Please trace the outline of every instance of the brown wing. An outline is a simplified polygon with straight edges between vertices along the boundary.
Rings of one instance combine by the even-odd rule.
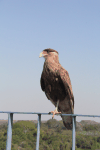
[[[73,109],[74,107],[74,98],[71,84],[70,78],[68,72],[62,67],[60,67],[59,72],[60,77],[62,81],[65,88],[66,93],[68,93],[70,99],[72,99],[73,103]]]
[[[66,96],[63,102],[62,100],[59,104],[59,105],[58,109],[59,107],[63,115],[64,114],[73,114],[74,112],[74,99],[71,83],[70,78],[68,73],[63,67],[59,67],[59,75],[64,86],[64,88],[66,92],[67,95],[68,93],[69,98],[69,102],[68,99]],[[62,119],[64,124],[67,129],[72,129],[72,117],[70,116],[62,116],[61,114]]]
[[[46,89],[45,84],[44,76],[43,71],[41,77],[40,82],[41,88],[45,93],[46,97],[50,100],[49,95],[48,97],[48,92],[47,94],[45,87]]]
[[[45,85],[43,75],[43,71],[41,77],[40,82],[41,88],[44,92],[45,90]]]

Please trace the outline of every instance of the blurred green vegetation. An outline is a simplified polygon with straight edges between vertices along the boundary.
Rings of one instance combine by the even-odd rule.
[[[39,148],[41,150],[71,150],[72,144],[72,131],[70,130],[66,130],[66,128],[64,126],[62,121],[58,121],[54,119],[50,119],[45,123],[41,123],[40,143]],[[35,150],[36,144],[37,128],[37,124],[31,121],[19,121],[13,124],[12,137],[12,150]],[[90,150],[100,149],[100,125],[98,124],[84,124],[80,123],[81,127],[81,130],[79,125],[77,125],[76,138],[76,150],[81,150],[85,149]],[[4,125],[0,125],[0,150],[5,150],[6,148],[7,129],[7,124],[2,124]]]

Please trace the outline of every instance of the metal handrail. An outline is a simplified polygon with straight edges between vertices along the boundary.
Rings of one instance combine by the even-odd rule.
[[[36,146],[36,150],[39,150],[39,146],[40,132],[41,117],[41,115],[53,115],[49,113],[30,112],[16,112],[4,111],[0,111],[0,113],[8,113],[8,122],[7,137],[6,146],[6,150],[11,150],[12,135],[13,118],[13,114],[37,114],[38,116],[37,131],[37,137]],[[72,150],[75,150],[75,136],[76,122],[76,118],[77,116],[84,117],[100,117],[100,115],[88,115],[74,114],[60,114],[63,116],[72,116],[72,121],[73,125],[72,130]],[[57,115],[59,115],[58,113]]]

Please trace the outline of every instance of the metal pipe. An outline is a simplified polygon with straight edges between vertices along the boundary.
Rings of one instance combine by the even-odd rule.
[[[72,119],[73,124],[72,135],[72,150],[75,150],[75,135],[76,123],[76,116],[73,116]]]
[[[8,116],[8,123],[7,136],[6,146],[6,150],[11,150],[11,146],[12,138],[12,132],[13,118],[13,113],[9,113]]]
[[[39,143],[40,135],[40,131],[41,119],[41,114],[38,114],[38,118],[37,129],[37,139],[36,146],[36,150],[39,150]]]
[[[20,114],[35,114],[48,115],[52,115],[52,113],[50,114],[51,113],[47,113],[33,112],[18,112],[4,111],[0,111],[0,113],[7,113]],[[100,115],[89,115],[75,114],[56,114],[54,115],[58,115],[61,116],[59,115],[66,116],[73,116],[86,117],[100,117]]]

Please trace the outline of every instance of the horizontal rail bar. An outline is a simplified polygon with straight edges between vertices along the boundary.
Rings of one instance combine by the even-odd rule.
[[[39,115],[37,114],[46,115],[52,115],[52,113],[47,113],[33,112],[16,112],[4,111],[0,111],[0,113],[7,113],[20,114],[35,114]],[[86,117],[100,117],[100,115],[88,115],[74,114],[56,114],[54,115],[58,115],[61,116],[59,115],[66,116],[72,116],[75,117],[73,116]]]

